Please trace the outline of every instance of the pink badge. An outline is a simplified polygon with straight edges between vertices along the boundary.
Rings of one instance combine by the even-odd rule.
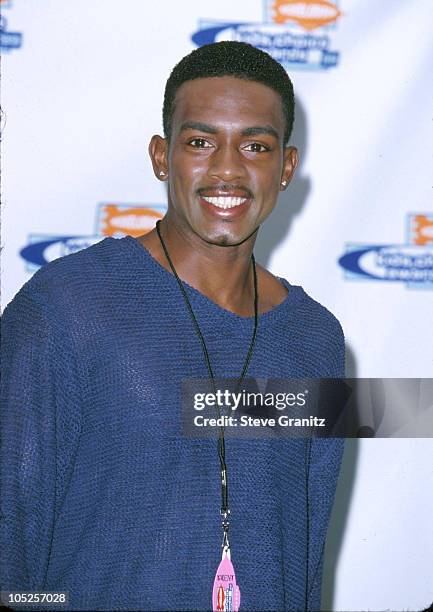
[[[240,607],[240,590],[236,583],[236,578],[233,566],[230,557],[230,550],[224,550],[221,561],[218,567],[214,581],[212,598],[213,608],[213,612],[238,612]]]

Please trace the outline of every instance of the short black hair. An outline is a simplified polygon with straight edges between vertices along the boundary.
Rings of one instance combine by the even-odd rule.
[[[173,69],[166,83],[163,108],[163,125],[165,137],[169,140],[171,135],[172,121],[175,104],[175,96],[178,89],[184,82],[200,78],[229,76],[263,83],[277,92],[281,97],[283,110],[286,122],[284,138],[284,145],[288,143],[293,127],[295,102],[292,82],[284,68],[267,53],[249,44],[235,41],[223,41],[202,46],[196,49],[182,59]]]

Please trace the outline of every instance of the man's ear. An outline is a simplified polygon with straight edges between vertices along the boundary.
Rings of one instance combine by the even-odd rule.
[[[284,150],[283,169],[281,178],[280,189],[281,191],[285,190],[288,185],[292,179],[297,166],[299,160],[297,147],[286,147]]]
[[[160,180],[165,181],[168,177],[168,165],[167,163],[168,143],[166,139],[158,135],[153,135],[150,141],[148,149],[155,175]]]

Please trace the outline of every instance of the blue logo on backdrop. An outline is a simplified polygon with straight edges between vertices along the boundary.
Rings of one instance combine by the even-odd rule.
[[[7,21],[3,13],[0,17],[0,50],[3,52],[8,52],[14,49],[19,49],[22,45],[22,34],[18,32],[9,31]],[[0,0],[0,6],[2,10],[5,8],[10,8],[12,2]]]
[[[90,235],[66,235],[60,236],[33,234],[29,236],[28,244],[20,252],[20,256],[25,260],[27,271],[33,272],[50,261],[68,255],[86,248],[98,242],[105,237],[119,238],[128,235],[135,237],[146,233],[154,227],[157,220],[162,218],[166,211],[166,205],[150,204],[151,205],[103,203],[98,205],[94,233]]]
[[[264,20],[258,23],[246,22],[224,22],[220,20],[199,20],[199,28],[191,37],[193,42],[198,46],[226,40],[234,40],[251,44],[268,53],[287,69],[324,70],[337,66],[339,59],[339,52],[331,48],[331,35],[341,14],[337,3],[330,0],[264,0]]]
[[[427,289],[433,289],[433,214],[408,214],[408,222],[407,243],[399,245],[368,245],[350,244],[346,245],[346,253],[338,260],[340,265],[345,271],[347,279],[357,279],[385,281],[404,281],[410,288]]]

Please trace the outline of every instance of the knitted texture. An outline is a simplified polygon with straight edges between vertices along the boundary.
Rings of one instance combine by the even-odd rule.
[[[134,238],[127,236],[121,239],[107,238],[88,248],[46,264],[24,285],[5,310],[2,319],[2,481],[1,510],[2,590],[68,591],[72,610],[210,610],[213,578],[221,556],[220,481],[216,439],[190,439],[181,434],[181,383],[186,378],[208,377],[202,349],[176,281]],[[343,451],[343,439],[250,439],[226,438],[226,455],[230,488],[232,557],[241,591],[241,611],[319,610],[324,544]],[[283,303],[259,317],[258,338],[247,375],[273,378],[340,377],[344,375],[344,337],[337,319],[300,288],[281,279],[289,292]],[[254,320],[226,311],[191,286],[185,285],[208,348],[216,377],[239,377],[250,341]]]

